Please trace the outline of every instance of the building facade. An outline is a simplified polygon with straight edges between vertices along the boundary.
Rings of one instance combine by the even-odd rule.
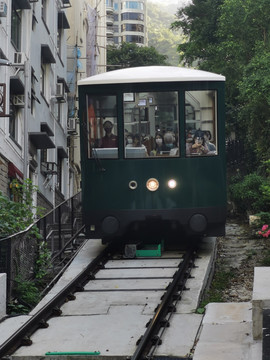
[[[67,94],[69,90],[66,81],[66,30],[69,26],[65,12],[70,5],[69,0],[5,0],[0,2],[1,6],[0,11],[0,91],[1,95],[0,122],[0,157],[1,175],[0,189],[5,195],[10,196],[10,184],[14,178],[23,183],[24,179],[30,178],[33,184],[38,186],[39,190],[34,204],[49,210],[71,195],[67,142]]]
[[[106,71],[106,5],[104,1],[96,0],[2,0],[0,4],[0,191],[5,195],[11,197],[10,185],[15,178],[21,183],[29,177],[39,190],[34,201],[34,205],[41,206],[48,211],[80,191],[80,151],[78,129],[77,81],[84,77]]]
[[[134,1],[112,0],[106,0],[107,12],[107,43],[110,45],[120,45],[125,42],[138,44],[136,45],[141,46],[147,46],[148,44],[147,34],[146,13],[147,10],[146,5],[147,0]]]
[[[78,102],[77,81],[86,77],[100,73],[106,72],[106,6],[105,1],[95,0],[70,0],[72,7],[67,10],[67,15],[70,28],[67,32],[67,83],[69,88],[68,101],[68,135],[70,170],[72,171],[74,180],[73,189],[76,194],[80,189],[80,182],[81,178],[79,124],[78,113]]]

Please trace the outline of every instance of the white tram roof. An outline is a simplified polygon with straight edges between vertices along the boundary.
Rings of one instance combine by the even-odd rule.
[[[107,72],[96,75],[91,76],[87,78],[83,79],[78,82],[79,85],[93,85],[126,83],[165,82],[174,82],[181,81],[179,82],[202,81],[225,81],[225,77],[221,75],[209,72],[189,68],[168,66],[144,66],[142,67],[138,67],[121,69]]]

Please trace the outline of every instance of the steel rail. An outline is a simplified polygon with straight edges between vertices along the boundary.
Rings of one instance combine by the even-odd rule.
[[[161,326],[161,322],[165,317],[168,312],[168,308],[172,301],[173,295],[178,292],[179,285],[183,286],[187,279],[185,279],[186,275],[186,271],[189,267],[192,260],[193,264],[196,254],[193,247],[186,252],[182,261],[179,266],[179,268],[174,275],[174,279],[170,284],[159,305],[154,316],[151,320],[147,326],[147,329],[144,334],[140,339],[137,347],[133,355],[128,359],[133,360],[141,360],[145,358],[145,354],[149,347],[150,343],[159,330]],[[160,341],[157,338],[156,341]]]
[[[114,244],[109,244],[93,261],[66,286],[35,314],[24,324],[10,337],[2,344],[0,346],[0,359],[15,352],[15,350],[22,345],[22,340],[26,338],[31,336],[35,331],[51,317],[53,316],[55,309],[57,309],[65,302],[66,298],[78,290],[79,287],[83,287],[86,282],[90,279],[94,277],[95,272],[105,263],[113,250]]]

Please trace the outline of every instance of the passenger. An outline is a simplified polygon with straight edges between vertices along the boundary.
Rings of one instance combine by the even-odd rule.
[[[134,139],[132,134],[127,134],[126,139],[126,147],[133,147],[133,143]]]
[[[165,152],[167,151],[169,156],[177,156],[179,153],[178,147],[175,144],[175,137],[174,133],[170,132],[166,132],[164,136],[165,148]]]
[[[101,139],[101,142],[100,147],[105,148],[114,148],[118,147],[118,137],[112,133],[113,125],[114,124],[110,121],[108,120],[104,122],[103,127],[105,132],[105,136]]]
[[[166,148],[162,134],[158,133],[155,137],[155,148],[150,152],[150,156],[156,156],[161,155],[162,151],[165,151]]]
[[[140,137],[139,134],[135,134],[133,138],[133,147],[141,147],[145,148],[146,157],[147,156],[148,156],[147,150],[144,144],[143,145]]]
[[[190,131],[189,129],[186,135],[186,141],[187,143],[191,143],[193,141],[193,137],[191,129]]]
[[[211,133],[209,130],[205,130],[207,131],[204,131],[204,135],[205,143],[206,143],[209,150],[208,156],[209,155],[215,155],[216,153],[216,146],[212,143],[210,142],[211,138],[212,138]]]
[[[186,143],[186,154],[189,155],[204,155],[208,154],[209,150],[206,143],[205,142],[204,136],[204,132],[199,129],[195,132],[194,137],[192,143]]]

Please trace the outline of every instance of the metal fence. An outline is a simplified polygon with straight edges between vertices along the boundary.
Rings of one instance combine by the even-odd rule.
[[[36,266],[36,262],[39,256],[40,243],[43,242],[47,245],[46,249],[50,255],[50,267],[49,271],[54,272],[59,271],[59,267],[63,261],[63,257],[64,251],[73,251],[76,245],[76,238],[82,230],[81,192],[80,192],[58,206],[24,231],[10,236],[0,240],[0,273],[7,273],[7,300],[11,299],[18,275],[21,281],[32,280],[35,276]],[[42,239],[37,239],[33,230],[34,225],[38,228]]]
[[[236,170],[238,170],[243,174],[248,173],[252,171],[254,171],[254,165],[256,169],[256,157],[254,152],[250,148],[248,152],[244,146],[244,142],[240,140],[230,140],[226,141],[226,156],[227,168],[229,175],[232,171],[233,174]]]

